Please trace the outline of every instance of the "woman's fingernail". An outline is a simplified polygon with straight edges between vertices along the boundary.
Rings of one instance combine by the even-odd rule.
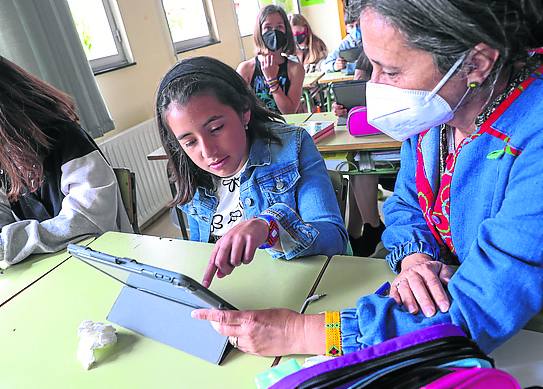
[[[447,312],[449,310],[449,306],[450,305],[446,304],[443,303],[439,305],[440,311],[443,313]]]

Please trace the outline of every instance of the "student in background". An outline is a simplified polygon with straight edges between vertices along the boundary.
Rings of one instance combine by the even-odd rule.
[[[131,231],[130,225],[122,203],[115,175],[93,141],[80,126],[72,101],[60,91],[40,80],[6,59],[0,56],[0,268],[4,268],[21,261],[31,254],[54,252],[65,248],[67,244],[91,235],[97,235],[110,230]]]
[[[337,49],[330,53],[323,63],[322,70],[330,72],[340,71],[347,68],[351,68],[354,69],[354,63],[347,63],[340,55],[340,51],[355,48],[361,46],[362,39],[358,16],[360,16],[355,12],[351,11],[350,9],[345,9],[345,23],[347,31],[347,35],[341,42]]]
[[[296,113],[300,104],[304,74],[303,66],[296,62],[288,59],[287,55],[294,55],[295,46],[291,28],[286,13],[280,6],[269,5],[261,9],[257,18],[253,37],[255,46],[258,54],[253,58],[243,62],[237,68],[238,73],[250,84],[258,98],[262,101],[267,108],[277,113],[286,114]]]
[[[379,216],[378,201],[378,185],[380,178],[378,175],[357,175],[350,177],[349,196],[349,209],[348,226],[349,238],[354,255],[366,257],[372,255],[381,239],[385,227]],[[354,80],[369,80],[373,69],[369,60],[363,51],[362,52],[356,63],[356,67]],[[347,109],[341,105],[334,102],[332,108],[336,116],[347,116]]]
[[[304,67],[305,73],[319,71],[323,61],[327,55],[327,48],[325,44],[318,36],[314,34],[309,24],[304,16],[300,14],[292,14],[288,16],[296,45],[296,55],[299,61]]]
[[[288,259],[315,254],[333,255],[346,252],[347,236],[335,195],[322,158],[309,134],[302,129],[282,123],[279,115],[264,108],[257,100],[247,84],[234,70],[217,60],[206,57],[194,57],[180,62],[166,74],[159,87],[156,110],[161,139],[169,161],[169,171],[177,189],[173,203],[184,211],[189,221],[191,240],[216,243],[202,284],[208,287],[216,272],[219,278],[230,274],[235,267],[252,262],[256,248],[266,248],[274,258]]]

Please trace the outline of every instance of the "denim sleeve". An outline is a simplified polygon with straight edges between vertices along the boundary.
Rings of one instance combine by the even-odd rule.
[[[339,52],[340,48],[339,47],[330,53],[328,55],[324,61],[321,66],[321,70],[327,72],[333,72],[335,71],[333,67],[334,63],[339,56]]]
[[[262,213],[274,216],[280,225],[280,230],[284,230],[289,235],[281,234],[281,244],[284,252],[269,250],[270,254],[275,258],[290,259],[298,257],[321,254],[330,256],[345,253],[347,242],[347,235],[333,188],[324,163],[311,137],[305,132],[301,132],[301,144],[298,156],[299,164],[300,179],[296,189],[296,202],[299,209],[295,210],[283,203],[276,203]]]
[[[439,246],[428,227],[423,215],[418,201],[416,183],[415,184],[417,136],[404,142],[401,149],[401,167],[397,179],[393,195],[386,201],[383,207],[386,229],[383,234],[382,238],[384,246],[388,249],[389,253],[386,258],[392,270],[398,272],[400,268],[400,263],[403,258],[414,253],[421,253],[426,254],[437,260],[439,256]]]
[[[195,217],[190,214],[191,213],[187,211],[187,206],[186,205],[182,206],[178,206],[183,212],[186,217],[187,220],[190,233],[189,233],[191,242],[192,241],[200,241],[199,226],[198,222]]]
[[[501,158],[516,158],[510,171],[504,199],[495,216],[484,220],[479,227],[476,239],[449,283],[448,290],[452,298],[452,303],[448,313],[439,313],[430,318],[425,318],[422,314],[412,315],[406,312],[391,299],[373,295],[360,298],[356,308],[342,311],[342,336],[345,350],[353,351],[414,330],[434,324],[449,322],[460,326],[476,341],[483,351],[488,353],[504,342],[525,326],[530,319],[543,309],[543,294],[540,289],[543,284],[543,204],[543,171],[540,167],[543,142],[534,142],[517,157],[506,154]]]

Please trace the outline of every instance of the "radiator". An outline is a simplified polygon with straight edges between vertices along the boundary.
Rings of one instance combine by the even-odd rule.
[[[136,191],[138,214],[138,221],[140,226],[144,224],[165,208],[172,197],[166,173],[166,161],[150,161],[145,157],[162,145],[160,140],[154,119],[150,119],[135,126],[110,137],[100,140],[99,146],[112,166],[128,168],[136,174]]]

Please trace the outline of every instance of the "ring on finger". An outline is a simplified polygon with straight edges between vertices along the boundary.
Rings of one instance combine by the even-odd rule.
[[[398,281],[394,283],[395,288],[398,289],[399,289],[399,287],[403,282],[407,282],[407,279],[403,278],[404,279],[401,279]]]

